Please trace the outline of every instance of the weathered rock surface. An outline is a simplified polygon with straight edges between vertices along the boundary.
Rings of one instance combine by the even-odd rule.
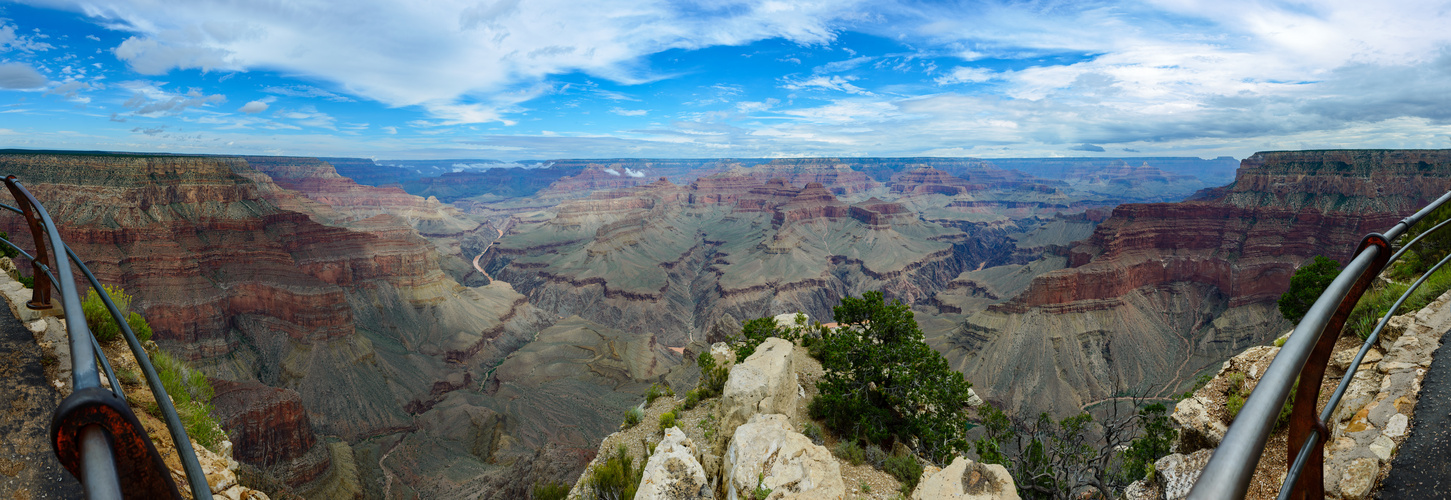
[[[826,448],[813,444],[810,439],[792,429],[786,416],[778,414],[759,414],[735,430],[725,457],[725,485],[729,498],[750,498],[757,487],[772,489],[771,499],[836,499],[845,496],[845,486],[841,477],[840,466]]]
[[[1002,465],[994,464],[982,464],[963,457],[956,457],[947,467],[930,475],[924,475],[917,487],[912,493],[911,500],[1015,500],[1020,498],[1010,475]]]
[[[275,388],[252,382],[236,382],[214,379],[212,383],[215,391],[212,413],[229,433],[236,460],[255,466],[270,473],[278,479],[293,487],[299,487],[325,474],[332,463],[325,444],[315,434],[298,393],[289,389]]]
[[[1365,233],[1383,230],[1451,188],[1451,151],[1404,151],[1314,151],[1259,153],[1244,161],[1233,185],[1205,192],[1183,203],[1121,204],[1091,237],[1068,250],[1068,268],[1037,276],[1022,294],[970,317],[957,331],[931,342],[988,397],[1018,412],[1052,411],[1063,415],[1122,391],[1153,389],[1165,396],[1200,372],[1250,345],[1263,343],[1286,326],[1273,303],[1286,288],[1295,266],[1318,254],[1344,261]],[[1009,359],[1026,359],[1032,363],[1002,362]]]
[[[643,477],[636,495],[635,500],[698,500],[713,499],[714,495],[706,479],[705,471],[695,457],[697,452],[693,443],[677,426],[667,430],[644,467]]]
[[[1423,378],[1444,333],[1451,327],[1451,292],[1446,293],[1418,311],[1396,317],[1403,328],[1401,334],[1385,355],[1360,364],[1329,423],[1332,434],[1325,448],[1323,483],[1327,498],[1366,499],[1389,470],[1396,453],[1409,434]],[[1188,399],[1178,402],[1172,417],[1181,437],[1174,447],[1176,452],[1156,463],[1156,480],[1135,482],[1129,490],[1131,498],[1178,498],[1187,493],[1203,464],[1192,457],[1211,454],[1232,418],[1224,407],[1231,376],[1242,381],[1243,394],[1252,390],[1278,351],[1277,347],[1262,346],[1249,349],[1225,362],[1218,374]],[[1277,492],[1284,470],[1284,461],[1262,461],[1251,483],[1251,496],[1262,497]],[[1331,357],[1347,366],[1363,343],[1356,337],[1341,338]],[[1338,386],[1341,375],[1328,376],[1321,389],[1323,399]],[[1284,446],[1284,427],[1270,436],[1271,446]],[[1166,467],[1196,472],[1165,474]],[[1266,450],[1283,459],[1283,450]]]
[[[477,288],[462,287],[440,270],[436,249],[402,218],[388,213],[355,219],[285,188],[238,158],[75,154],[71,155],[2,155],[0,165],[21,177],[61,225],[63,236],[104,282],[121,285],[136,298],[132,306],[150,319],[157,344],[186,358],[214,378],[265,384],[298,392],[308,420],[318,433],[350,439],[415,430],[414,414],[426,412],[456,390],[483,395],[475,380],[552,320],[503,283]],[[21,218],[5,218],[0,223],[22,246],[30,243]],[[343,442],[326,450],[333,462],[352,455]],[[445,471],[451,464],[442,459],[425,465]],[[479,461],[466,453],[450,459]],[[334,184],[347,185],[334,176],[323,176]],[[463,405],[437,411],[468,411]]]
[[[792,343],[782,339],[773,337],[759,345],[753,354],[740,363],[732,366],[721,397],[724,414],[722,432],[726,435],[758,414],[786,414],[795,412],[798,396],[798,386],[792,361]]]
[[[761,182],[748,175],[732,177],[721,174],[682,187],[661,179],[629,190],[604,193],[558,205],[553,219],[521,223],[504,236],[481,260],[489,274],[512,284],[536,305],[562,316],[577,314],[617,328],[659,334],[664,344],[681,348],[705,336],[714,319],[724,316],[751,318],[797,311],[826,318],[842,296],[878,289],[906,302],[923,301],[962,271],[970,243],[965,232],[918,220],[902,206],[873,199],[850,204],[837,199],[824,183],[797,187],[780,180]]]

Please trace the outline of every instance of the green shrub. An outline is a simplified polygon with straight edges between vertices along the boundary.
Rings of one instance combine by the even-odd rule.
[[[853,465],[861,465],[865,460],[864,449],[853,440],[845,439],[838,443],[833,452],[838,458],[847,461]]]
[[[1289,288],[1278,300],[1279,309],[1283,317],[1294,323],[1298,323],[1305,315],[1313,304],[1339,273],[1340,266],[1338,262],[1322,256],[1316,256],[1308,263],[1299,267],[1291,278]]]
[[[783,338],[794,343],[801,337],[801,333],[804,328],[798,327],[782,327],[778,325],[773,317],[764,317],[745,322],[742,326],[742,333],[743,339],[735,344],[734,348],[736,352],[737,362],[741,362],[754,353],[755,349],[768,338],[773,337]],[[798,312],[797,323],[803,322],[804,316]]]
[[[924,470],[923,466],[914,456],[899,454],[885,459],[883,469],[897,479],[902,486],[903,495],[909,494],[917,485]]]
[[[1234,393],[1239,393],[1244,389],[1245,374],[1240,372],[1234,372],[1227,376],[1228,391]]]
[[[19,255],[19,251],[8,245],[0,244],[0,256],[11,258],[17,257]],[[9,241],[9,237],[8,233],[4,231],[0,231],[0,238]]]
[[[22,275],[18,277],[17,281],[21,283],[25,288],[30,289],[34,289],[34,277]]]
[[[585,484],[587,492],[593,495],[593,499],[602,500],[633,499],[643,475],[643,467],[634,467],[634,462],[625,445],[621,444],[617,449],[615,454],[607,459],[605,463],[598,465],[591,469]]]
[[[133,311],[127,317],[127,323],[131,328],[133,333],[139,342],[146,342],[152,338],[153,332],[149,324],[140,314]]]
[[[151,357],[151,361],[164,388],[172,401],[188,435],[202,445],[211,449],[227,437],[210,413],[212,409],[211,401],[214,396],[214,390],[203,373],[190,368],[184,363],[163,351],[157,351]]]
[[[887,455],[877,444],[868,444],[864,450],[865,462],[870,464],[874,467],[879,468],[883,468]]]
[[[1242,408],[1245,402],[1245,397],[1236,392],[1230,394],[1226,397],[1225,406],[1231,420],[1237,417],[1237,415]]]
[[[820,445],[823,443],[823,433],[821,427],[815,423],[808,421],[803,425],[802,434],[811,439],[815,444]]]
[[[651,385],[645,394],[646,404],[647,406],[652,405],[654,401],[664,394],[658,384],[651,384]]]
[[[720,395],[729,376],[729,371],[726,367],[716,366],[715,360],[710,352],[702,352],[697,359],[697,364],[701,371],[701,376],[696,391],[700,399],[706,399]]]
[[[1122,475],[1126,484],[1152,475],[1155,461],[1169,454],[1173,442],[1177,439],[1178,431],[1173,428],[1171,421],[1167,415],[1167,408],[1164,404],[1156,403],[1147,406],[1140,410],[1138,415],[1144,431],[1142,435],[1132,441],[1123,454],[1124,471]]]
[[[966,431],[973,416],[968,403],[970,386],[961,373],[950,368],[942,355],[927,345],[909,307],[896,301],[885,303],[882,292],[866,292],[861,298],[845,297],[834,310],[834,319],[843,327],[830,332],[818,325],[824,343],[822,365],[825,372],[817,386],[819,393],[810,406],[813,417],[822,419],[839,436],[865,437],[868,442],[885,443],[895,437],[898,442],[913,443],[918,453],[939,464],[967,451]]]
[[[643,410],[638,407],[632,407],[625,412],[624,423],[624,428],[632,428],[640,423],[643,418]]]
[[[1283,347],[1288,338],[1289,337],[1280,337],[1282,338],[1278,338],[1272,343],[1276,347]]]
[[[685,399],[682,405],[683,409],[688,410],[694,409],[699,404],[699,393],[695,389],[687,392]]]
[[[662,432],[676,425],[676,414],[673,410],[661,414],[659,418],[659,428]]]
[[[1388,274],[1395,278],[1404,280],[1424,274],[1432,266],[1451,252],[1451,231],[1441,230],[1427,236],[1411,247],[1391,269]],[[1451,216],[1451,203],[1438,208],[1413,227],[1408,230],[1398,243],[1402,245]]]
[[[548,482],[543,484],[537,483],[533,486],[531,498],[532,496],[532,500],[565,500],[571,488],[567,485],[555,482]]]
[[[1362,339],[1366,339],[1396,300],[1409,289],[1410,283],[1377,282],[1360,299],[1347,320],[1345,330],[1355,334]],[[1451,265],[1440,269],[1429,277],[1418,289],[1409,296],[1397,313],[1403,314],[1421,309],[1451,288]]]
[[[110,342],[121,337],[121,329],[95,289],[91,288],[82,305],[82,310],[87,324],[97,339],[103,342]],[[152,335],[152,329],[144,318],[138,313],[130,311],[132,297],[119,287],[104,285],[105,289],[114,304],[124,317],[139,341],[143,342],[150,339]]]
[[[753,490],[752,495],[753,500],[766,500],[774,490],[763,487],[764,474],[758,474],[758,483],[755,489]]]

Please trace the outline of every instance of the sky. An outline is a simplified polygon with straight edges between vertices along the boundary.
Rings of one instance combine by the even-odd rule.
[[[366,0],[328,1],[0,0],[0,148],[370,157],[380,159],[478,158],[507,160],[632,157],[962,156],[985,157],[1096,156],[1245,156],[1264,150],[1339,148],[1451,148],[1451,1],[1264,1],[1240,0],[1055,1],[519,0]]]

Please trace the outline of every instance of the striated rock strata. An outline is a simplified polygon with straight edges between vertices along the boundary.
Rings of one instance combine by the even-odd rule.
[[[19,177],[51,211],[65,238],[103,282],[120,285],[136,298],[132,305],[150,320],[158,344],[187,358],[213,378],[264,384],[297,392],[308,420],[319,435],[333,435],[354,443],[369,437],[418,430],[416,415],[440,421],[470,420],[477,412],[464,405],[442,404],[454,393],[483,394],[474,381],[552,320],[503,283],[474,288],[461,286],[441,271],[434,248],[399,217],[387,213],[329,226],[323,217],[281,208],[281,202],[305,208],[307,197],[282,188],[239,158],[121,155],[50,155],[18,154],[0,156],[0,168]],[[339,463],[353,463],[347,443],[329,443],[329,484],[357,482],[335,472]],[[22,218],[11,217],[0,223],[22,246],[31,246]],[[468,441],[468,434],[449,431],[438,442]],[[289,464],[304,478],[316,462]],[[267,417],[268,398],[256,398],[260,417]],[[269,450],[237,449],[240,454],[267,457]],[[445,471],[451,464],[435,461],[426,465]]]
[[[1243,161],[1235,182],[1181,203],[1122,205],[1087,239],[1067,250],[1067,268],[1038,276],[1016,297],[972,316],[954,332],[930,341],[993,399],[1019,412],[1048,410],[1064,415],[1125,391],[1165,395],[1246,346],[1264,342],[1285,325],[1274,305],[1297,265],[1318,254],[1345,261],[1364,234],[1385,229],[1451,188],[1451,151],[1316,151],[1260,153]]]
[[[722,315],[747,318],[799,311],[826,318],[842,296],[878,289],[908,303],[924,301],[962,271],[965,261],[979,262],[966,232],[921,221],[902,206],[873,198],[854,203],[843,202],[819,182],[797,187],[778,179],[757,183],[752,177],[723,174],[680,187],[663,179],[629,190],[608,192],[561,204],[551,219],[516,225],[484,256],[485,270],[524,293],[533,304],[563,316],[578,314],[590,320],[627,330],[658,335],[661,344],[680,347],[703,335],[708,325]]]

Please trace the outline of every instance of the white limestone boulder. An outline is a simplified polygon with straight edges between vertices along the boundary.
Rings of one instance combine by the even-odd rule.
[[[714,498],[702,466],[695,458],[696,452],[693,442],[677,427],[670,427],[645,465],[642,480],[633,500],[702,500]]]
[[[722,431],[728,435],[738,426],[750,420],[753,415],[760,413],[793,414],[799,397],[792,359],[793,344],[788,341],[775,337],[767,339],[757,347],[754,353],[743,361],[731,367],[721,398],[724,411]]]
[[[758,414],[735,430],[725,457],[725,484],[727,500],[738,500],[748,498],[759,488],[772,490],[767,500],[808,499],[836,500],[845,497],[846,491],[839,464],[826,448],[815,444],[808,438],[793,429],[785,416],[778,414]]]
[[[1003,466],[996,464],[982,464],[963,457],[956,457],[948,467],[924,477],[912,494],[912,500],[1019,500],[1019,496],[1012,478]]]

